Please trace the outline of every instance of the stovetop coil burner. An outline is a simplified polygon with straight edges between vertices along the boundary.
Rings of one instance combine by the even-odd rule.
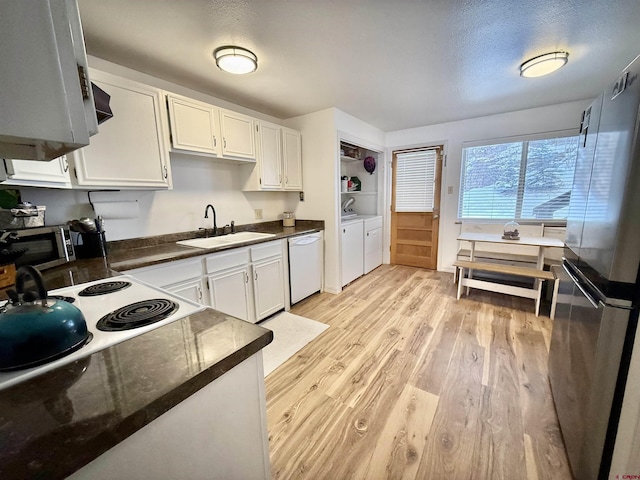
[[[69,303],[73,303],[77,300],[73,297],[60,295],[47,295],[47,299],[61,300]]]
[[[151,299],[137,302],[120,308],[106,315],[99,320],[96,326],[99,330],[106,331],[119,331],[132,329],[142,327],[163,320],[171,315],[179,309],[179,305],[171,300],[165,299]]]
[[[131,286],[131,283],[126,281],[109,281],[92,285],[91,285],[78,293],[79,296],[87,297],[90,296],[97,296],[117,292],[121,290],[125,289]]]

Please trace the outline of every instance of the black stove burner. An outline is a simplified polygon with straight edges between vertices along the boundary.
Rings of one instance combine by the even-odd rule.
[[[131,282],[121,281],[110,281],[92,285],[84,289],[77,294],[84,297],[89,296],[97,296],[110,293],[116,292],[122,290],[131,286]]]
[[[178,310],[179,305],[171,300],[163,299],[152,299],[138,302],[122,307],[106,315],[99,320],[97,324],[98,329],[104,331],[119,331],[132,329],[148,325],[165,319]]]
[[[58,295],[47,295],[47,298],[50,299],[66,301],[66,302],[71,303],[75,302],[76,299],[73,297]]]

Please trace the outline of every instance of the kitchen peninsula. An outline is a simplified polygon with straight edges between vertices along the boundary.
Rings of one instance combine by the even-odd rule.
[[[208,308],[36,377],[0,391],[0,475],[3,479],[22,478],[99,478],[103,475],[155,478],[199,478],[205,470],[222,478],[267,478],[270,474],[265,412],[261,349],[272,341],[271,331]],[[177,245],[175,241],[203,234],[196,232],[110,243],[108,257],[79,260],[43,272],[50,289],[119,276],[118,270],[131,269],[205,255],[209,250]],[[297,221],[297,226],[286,229],[272,221],[252,229],[275,234],[269,241],[322,229],[322,222]]]

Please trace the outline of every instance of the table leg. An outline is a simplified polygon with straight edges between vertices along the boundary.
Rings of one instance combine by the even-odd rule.
[[[539,249],[537,260],[536,267],[538,270],[544,270],[544,247],[540,246]],[[542,282],[542,280],[538,279],[536,279],[534,283],[534,288],[536,288],[537,289]]]
[[[475,257],[475,241],[470,241],[470,261],[473,262]],[[473,270],[469,268],[468,274],[468,278],[471,279]],[[467,297],[469,294],[470,288],[468,285],[466,288],[466,293]]]

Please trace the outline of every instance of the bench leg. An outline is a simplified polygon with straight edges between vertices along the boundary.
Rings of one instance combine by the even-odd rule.
[[[555,318],[555,314],[557,302],[557,298],[559,287],[559,278],[554,279],[554,285],[552,299],[551,309],[550,313],[550,317],[552,320]]]
[[[457,299],[458,300],[460,299],[462,290],[462,286],[464,275],[464,271],[462,267],[456,267],[457,274],[458,278]]]
[[[542,286],[542,281],[537,281],[537,294],[535,308],[535,316],[537,317],[539,316],[539,312],[541,300]]]

